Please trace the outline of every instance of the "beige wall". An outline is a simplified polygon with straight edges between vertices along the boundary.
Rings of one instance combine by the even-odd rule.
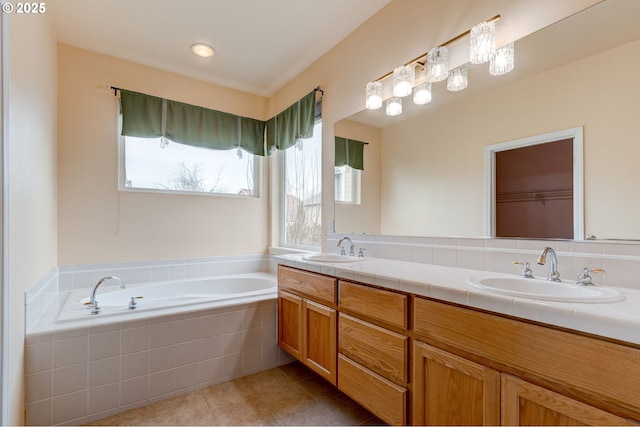
[[[267,102],[264,98],[206,83],[111,57],[59,44],[59,73],[58,194],[59,223],[58,260],[59,265],[73,264],[265,253],[268,244],[267,209],[268,192],[263,179],[262,198],[246,198],[230,196],[176,195],[118,191],[117,99],[106,86],[110,85],[257,119],[265,119]]]
[[[343,137],[363,141],[368,143],[364,148],[364,169],[361,173],[361,204],[335,203],[335,220],[340,232],[355,233],[380,234],[380,220],[381,196],[380,192],[381,164],[381,129],[346,120],[335,123],[335,135]]]
[[[9,101],[8,122],[8,183],[9,231],[7,252],[9,257],[8,274],[9,302],[9,373],[8,379],[9,425],[19,425],[23,423],[23,370],[25,323],[25,291],[57,265],[56,146],[56,45],[46,15],[12,15],[9,19],[9,36],[10,44],[8,97]]]
[[[488,103],[485,94],[465,98],[464,102],[452,104],[419,118],[383,130],[382,159],[382,234],[441,236],[479,236],[484,234],[484,146],[584,125],[585,234],[592,234],[600,238],[627,238],[640,239],[640,201],[635,186],[640,180],[640,169],[635,165],[640,156],[640,145],[636,142],[640,131],[636,105],[640,96],[640,84],[630,79],[614,76],[633,76],[640,66],[640,40],[612,50],[509,85],[501,86],[491,92],[491,99]]]

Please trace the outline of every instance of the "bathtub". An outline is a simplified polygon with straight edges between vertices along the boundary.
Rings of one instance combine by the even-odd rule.
[[[114,290],[113,281],[104,283],[98,290],[95,297],[101,310],[101,314],[93,315],[87,305],[89,299],[90,289],[77,290],[70,293],[58,314],[57,321],[62,322],[94,318],[101,318],[120,315],[131,315],[135,313],[184,306],[194,306],[194,310],[201,305],[210,305],[217,302],[228,302],[232,300],[245,301],[262,296],[275,295],[277,288],[277,283],[274,275],[267,273],[246,273],[244,274],[137,284],[127,284],[126,288]],[[133,296],[135,303],[135,309],[130,309],[129,304]]]
[[[93,316],[84,305],[93,288],[62,291],[51,297],[52,302],[32,329],[27,333],[25,341],[25,406],[27,425],[85,424],[117,413],[289,363],[295,359],[277,346],[277,290],[275,274],[250,272],[226,276],[133,284],[128,282],[122,291],[113,280],[103,283],[95,294],[103,313]],[[127,309],[131,296],[138,297],[135,311]]]

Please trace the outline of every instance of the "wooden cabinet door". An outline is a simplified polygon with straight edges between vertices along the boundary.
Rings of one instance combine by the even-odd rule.
[[[413,425],[500,425],[500,372],[491,369],[421,342],[415,341],[413,359]]]
[[[557,393],[535,385],[513,376],[502,374],[502,425],[558,425],[569,426],[592,425],[636,425],[635,422],[625,419]]]
[[[336,386],[337,347],[336,346],[337,337],[336,316],[336,310],[314,302],[305,299],[302,306],[303,320],[303,360],[306,365]]]
[[[302,332],[302,302],[302,298],[284,291],[279,291],[278,296],[278,343],[280,347],[299,360],[302,360],[302,345],[303,341]]]

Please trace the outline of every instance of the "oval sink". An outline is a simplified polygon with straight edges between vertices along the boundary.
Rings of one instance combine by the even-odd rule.
[[[307,255],[302,258],[309,261],[324,262],[335,262],[342,263],[357,262],[361,262],[367,259],[363,257],[355,257],[330,253],[320,253],[322,254]]]
[[[550,301],[582,303],[593,303],[614,302],[623,300],[624,296],[614,289],[605,287],[593,286],[581,286],[568,281],[554,282],[535,278],[529,279],[520,277],[500,276],[484,276],[467,280],[468,284],[476,288],[499,294],[517,297]]]

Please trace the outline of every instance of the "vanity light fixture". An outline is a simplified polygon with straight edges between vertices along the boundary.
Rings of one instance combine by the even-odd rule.
[[[425,105],[431,102],[432,98],[431,87],[431,83],[427,82],[423,82],[415,87],[414,90],[413,102],[417,105]]]
[[[427,82],[436,82],[441,81],[447,78],[449,70],[448,59],[448,48],[445,46],[439,46],[431,49],[427,54]]]
[[[460,91],[465,89],[468,85],[468,71],[466,65],[463,65],[451,71],[449,74],[447,82],[447,89],[450,91]]]
[[[411,94],[414,82],[414,77],[415,73],[413,65],[406,65],[404,66],[400,66],[395,68],[393,74],[393,92],[394,96],[399,97],[405,97]]]
[[[402,98],[393,96],[395,97],[388,98],[386,105],[386,114],[389,116],[396,116],[401,114],[402,112]]]
[[[490,62],[489,71],[491,75],[500,75],[508,73],[514,69],[514,56],[515,52],[514,48],[514,44],[513,42],[504,46],[496,51],[495,55],[491,58]]]
[[[393,75],[393,97],[386,102],[386,114],[391,115],[399,115],[402,111],[402,97],[408,96],[413,86],[413,99],[415,104],[422,105],[429,103],[432,99],[431,84],[447,79],[447,88],[451,91],[457,91],[465,89],[468,85],[468,68],[466,63],[449,73],[449,45],[467,35],[471,37],[471,47],[470,62],[478,64],[490,61],[490,73],[496,76],[513,70],[513,59],[514,47],[513,42],[497,51],[495,47],[496,33],[496,27],[495,22],[502,16],[496,15],[430,50],[374,80],[366,84],[366,108],[373,110],[381,108],[383,103],[383,94],[382,81]],[[416,66],[421,66],[426,72],[426,82],[424,75],[416,76]]]
[[[191,51],[196,55],[204,58],[214,56],[215,54],[215,50],[209,45],[202,43],[196,43],[191,46]]]
[[[495,21],[485,21],[473,27],[470,32],[470,62],[474,64],[480,64],[488,62],[494,56],[496,49],[496,30]]]
[[[379,109],[382,105],[382,85],[381,81],[371,81],[366,86],[366,108],[372,110]]]

